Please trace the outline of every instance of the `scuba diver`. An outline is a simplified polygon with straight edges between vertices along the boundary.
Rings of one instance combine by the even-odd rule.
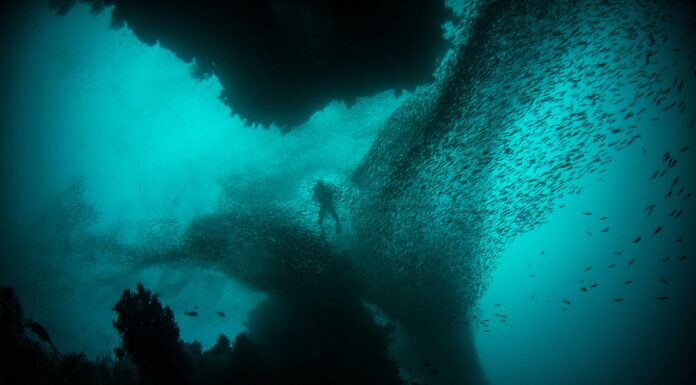
[[[332,216],[335,221],[335,230],[338,235],[342,232],[341,223],[336,211],[334,203],[335,188],[326,184],[323,180],[318,180],[314,188],[313,199],[320,205],[319,218],[319,225],[321,229],[321,239],[325,239],[324,218],[327,212]]]

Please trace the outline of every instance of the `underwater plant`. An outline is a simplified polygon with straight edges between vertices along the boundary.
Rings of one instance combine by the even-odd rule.
[[[162,307],[157,295],[152,293],[139,283],[135,292],[127,289],[123,292],[118,302],[114,305],[113,309],[118,315],[113,324],[122,339],[122,350],[116,352],[121,358],[124,352],[128,354],[144,376],[148,377],[156,384],[187,384],[188,377],[186,369],[187,364],[179,334],[179,329],[174,319],[173,312],[169,306]]]

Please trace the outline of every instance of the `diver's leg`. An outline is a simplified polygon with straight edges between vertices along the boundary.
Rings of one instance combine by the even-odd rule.
[[[332,206],[328,208],[329,214],[334,218],[335,222],[336,233],[339,234],[342,232],[342,228],[340,220],[335,209],[336,208]]]
[[[320,209],[318,220],[319,225],[320,229],[320,236],[323,240],[325,237],[325,231],[323,223],[324,223],[324,218],[326,213],[326,209],[323,205]]]

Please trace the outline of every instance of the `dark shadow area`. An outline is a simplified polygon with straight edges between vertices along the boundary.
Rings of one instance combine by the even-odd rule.
[[[128,25],[140,40],[150,45],[157,44],[172,51],[184,61],[194,63],[193,76],[204,77],[214,73],[224,88],[220,96],[227,106],[251,123],[275,124],[285,130],[304,122],[316,111],[321,109],[333,100],[341,100],[351,104],[359,97],[372,95],[385,89],[412,90],[418,85],[431,81],[433,72],[448,46],[442,32],[442,24],[453,15],[442,1],[398,0],[371,1],[367,0],[276,0],[219,2],[215,1],[170,1],[154,0],[131,2],[108,0],[79,0],[90,5],[95,13],[113,5],[112,22],[114,26]],[[76,0],[52,0],[51,4],[58,14],[67,14]]]
[[[249,317],[249,333],[240,333],[232,344],[222,333],[214,346],[203,352],[200,342],[184,343],[179,337],[179,329],[170,307],[162,305],[157,296],[138,283],[136,291],[126,290],[113,308],[117,315],[114,325],[122,339],[121,346],[115,349],[115,358],[109,353],[92,362],[81,353],[60,354],[52,345],[47,331],[36,322],[23,319],[22,307],[12,287],[0,288],[0,352],[5,359],[0,360],[0,383],[17,384],[230,384],[346,384],[372,384],[376,385],[407,384],[400,378],[397,365],[389,356],[388,347],[392,326],[377,326],[369,312],[356,296],[294,295],[282,297],[274,296],[259,305]]]

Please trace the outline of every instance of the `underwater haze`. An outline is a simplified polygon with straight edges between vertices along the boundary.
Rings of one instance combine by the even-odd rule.
[[[411,24],[414,10],[378,8],[370,20],[394,31],[369,43],[362,32],[351,40],[350,15],[334,16],[350,2],[265,0],[244,18],[239,30],[217,30],[225,13],[176,14],[164,2],[79,1],[19,2],[2,9],[2,94],[0,232],[0,356],[14,359],[0,363],[0,384],[60,383],[171,384],[688,384],[696,382],[696,254],[696,156],[696,14],[689,1],[531,1],[491,0],[432,2],[413,36],[397,29]],[[308,40],[283,69],[287,48],[243,38],[243,27],[255,31],[256,18]],[[232,63],[243,54],[239,67],[216,68],[214,58]],[[350,47],[343,62],[331,37]],[[225,33],[242,33],[224,45]],[[203,44],[215,30],[220,41]]]

